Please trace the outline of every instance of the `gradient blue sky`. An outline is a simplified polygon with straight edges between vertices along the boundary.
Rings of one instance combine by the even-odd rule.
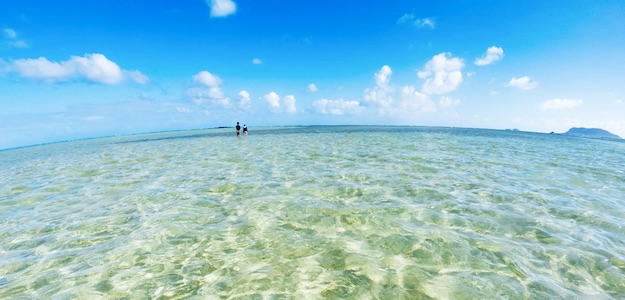
[[[600,127],[625,138],[625,1],[350,1],[268,1],[218,0],[144,1],[81,0],[47,1],[0,1],[0,149],[72,139],[143,132],[229,126],[239,121],[250,127],[284,125],[339,124],[384,124],[494,128],[544,132],[563,132],[572,127]]]

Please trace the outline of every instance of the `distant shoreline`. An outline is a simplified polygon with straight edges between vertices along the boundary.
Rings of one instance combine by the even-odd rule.
[[[566,132],[560,135],[579,137],[591,138],[611,140],[624,140],[619,136],[614,134],[606,130],[598,128],[573,127]]]
[[[290,125],[260,126],[255,128],[260,129],[270,129],[319,127],[369,127],[400,128],[404,127],[413,128],[429,128],[452,129],[481,130],[504,131],[504,132],[527,133],[564,136],[571,137],[578,137],[614,141],[625,141],[624,139],[605,130],[596,128],[592,128],[574,127],[565,133],[524,131],[517,129],[499,129],[471,127],[437,126],[401,125],[369,125],[365,124],[353,125],[320,125]],[[25,148],[35,147],[63,143],[92,140],[100,139],[124,137],[128,137],[144,135],[198,131],[217,130],[224,130],[234,129],[234,126],[217,126],[212,127],[189,129],[182,129],[142,132],[113,135],[108,135],[71,139],[19,146],[0,149],[1,152]],[[584,132],[590,132],[596,134],[580,134],[580,130]]]

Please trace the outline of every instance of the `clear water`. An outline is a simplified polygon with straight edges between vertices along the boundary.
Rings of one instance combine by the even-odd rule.
[[[405,127],[345,127],[268,128],[254,131],[247,137],[234,137],[231,129],[176,132],[79,141],[0,151],[0,299],[132,298],[208,299],[625,299],[625,143],[506,131]]]

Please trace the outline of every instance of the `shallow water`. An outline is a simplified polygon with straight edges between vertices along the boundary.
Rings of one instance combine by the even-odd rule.
[[[25,299],[107,298],[352,299],[625,299],[625,143],[506,131],[443,128],[342,126],[256,129],[247,137],[234,138],[230,128],[151,134],[79,141],[0,151],[0,298]]]

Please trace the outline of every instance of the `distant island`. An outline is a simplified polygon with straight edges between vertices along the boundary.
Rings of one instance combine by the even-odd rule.
[[[616,139],[620,140],[622,138],[605,130],[596,128],[588,128],[574,127],[562,135],[581,137],[593,138],[606,139]]]

